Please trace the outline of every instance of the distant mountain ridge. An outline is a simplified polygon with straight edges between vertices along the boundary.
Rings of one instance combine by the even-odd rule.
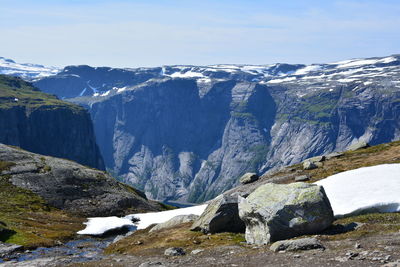
[[[120,69],[112,68],[95,68],[87,66],[68,66],[55,75],[38,79],[33,83],[40,89],[88,108],[94,123],[96,138],[108,169],[125,181],[145,191],[148,196],[155,199],[200,202],[211,198],[236,185],[238,177],[249,171],[261,172],[300,162],[305,158],[335,151],[344,151],[350,144],[363,140],[375,145],[400,139],[400,55],[379,58],[357,59],[325,64],[302,65],[278,64],[259,66],[239,65],[191,66],[166,66],[155,68]]]

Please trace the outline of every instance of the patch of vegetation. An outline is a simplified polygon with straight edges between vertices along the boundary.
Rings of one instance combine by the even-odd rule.
[[[64,212],[49,206],[42,198],[30,191],[15,186],[9,181],[10,175],[2,175],[0,178],[0,211],[0,221],[4,223],[4,227],[8,229],[7,234],[0,235],[0,241],[13,243],[23,245],[27,247],[48,246],[54,245],[58,241],[62,241],[73,238],[76,234],[76,231],[82,230],[84,218],[80,218],[72,216]],[[10,166],[12,165],[1,163],[2,168],[7,165]]]
[[[11,162],[4,161],[0,161],[0,174],[2,171],[9,170],[9,168],[15,165],[15,163]]]
[[[289,112],[284,113],[278,116],[277,120],[286,120],[290,119],[314,125],[322,125],[326,126],[330,124],[330,121],[332,116],[332,112],[334,109],[338,100],[339,96],[338,94],[333,94],[330,92],[320,92],[316,93],[313,93],[306,95],[299,99],[298,104],[293,107],[289,107]]]
[[[339,228],[346,228],[346,226],[357,223],[361,224],[355,229],[350,229],[341,233],[330,234],[328,229],[328,234],[323,234],[321,239],[330,240],[340,240],[349,238],[356,239],[368,236],[387,234],[400,231],[400,213],[372,213],[368,214],[353,216],[336,220],[333,225],[332,229]]]
[[[205,235],[200,232],[194,232],[189,230],[191,223],[186,223],[176,227],[149,233],[150,227],[146,229],[137,231],[130,236],[116,243],[110,245],[104,252],[108,254],[118,254],[147,255],[159,255],[161,250],[162,251],[169,247],[181,247],[188,251],[200,248],[205,249],[212,249],[215,247],[225,245],[237,245],[245,241],[244,234],[226,233],[221,233],[210,235]]]
[[[391,163],[400,163],[400,141],[394,141],[396,142],[387,143],[369,147],[367,148],[354,151],[347,151],[340,157],[324,161],[322,166],[316,169],[310,170],[303,170],[303,166],[301,163],[290,166],[286,168],[282,171],[275,174],[270,178],[277,177],[285,173],[290,169],[292,173],[296,173],[296,175],[306,174],[310,176],[311,178],[309,182],[312,183],[338,173],[359,168]],[[281,183],[289,183],[294,181],[290,178],[287,180],[282,180]]]
[[[15,107],[24,107],[30,110],[40,108],[48,110],[52,110],[61,108],[68,109],[75,113],[79,113],[86,112],[85,109],[77,105],[66,102],[59,100],[56,96],[44,93],[40,91],[36,88],[30,83],[26,82],[19,78],[5,75],[0,75],[0,109],[7,109]]]

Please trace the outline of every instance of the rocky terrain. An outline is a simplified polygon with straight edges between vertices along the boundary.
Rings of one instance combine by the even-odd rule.
[[[270,240],[263,244],[254,244],[245,232],[233,233],[226,228],[221,231],[210,233],[189,230],[203,216],[229,216],[229,211],[234,212],[231,206],[219,201],[214,201],[220,206],[219,210],[211,209],[200,216],[182,216],[171,219],[168,223],[161,224],[154,228],[154,224],[143,230],[138,230],[128,236],[115,239],[105,250],[105,255],[97,256],[85,256],[85,262],[77,263],[75,255],[65,256],[53,255],[18,264],[10,263],[4,266],[177,266],[352,266],[398,266],[400,262],[400,213],[370,213],[339,218],[326,222],[326,228],[317,230],[314,234],[304,232],[291,239],[283,240],[289,237],[278,237],[276,242]],[[305,223],[309,226],[314,222],[309,215],[332,219],[332,214],[326,213],[330,209],[323,194],[317,186],[309,184],[326,176],[356,168],[389,163],[400,163],[400,141],[392,143],[369,147],[362,146],[356,150],[308,159],[307,161],[315,162],[316,167],[312,169],[304,169],[304,163],[290,166],[264,176],[226,192],[225,196],[245,196],[248,205],[258,202],[254,207],[262,207],[252,211],[266,218],[270,215],[262,209],[281,209],[281,213],[273,215],[271,219],[276,221],[265,226],[264,231],[288,226],[299,231],[308,231],[305,227],[297,227]],[[314,209],[306,206],[321,200],[325,203],[325,207],[320,206],[321,211],[315,213]],[[270,190],[265,186],[280,187],[271,194],[261,194],[257,191]],[[223,227],[231,227],[220,220],[214,220],[209,226],[218,224]],[[301,220],[289,220],[293,217],[303,216],[308,222]],[[249,221],[245,221],[247,231],[255,233],[255,229],[249,228]],[[236,201],[239,205],[239,217],[248,216],[240,213],[240,197]],[[83,253],[87,248],[83,245],[80,249]],[[307,183],[296,183],[300,178]],[[298,196],[296,192],[303,192]]]
[[[85,109],[76,105],[67,102],[61,101],[52,95],[46,94],[41,92],[31,84],[20,79],[10,76],[0,75],[0,143],[17,146],[36,153],[73,160],[85,165],[100,169],[104,169],[104,163],[95,139],[92,122],[89,115]]]
[[[377,144],[397,140],[400,136],[399,118],[400,100],[399,55],[387,57],[349,60],[335,63],[306,65],[277,64],[258,66],[240,65],[188,66],[166,66],[155,68],[118,69],[114,68],[81,66],[67,66],[54,75],[34,79],[34,84],[42,90],[87,107],[92,117],[96,137],[107,168],[116,176],[146,192],[148,197],[161,200],[176,200],[182,202],[201,202],[212,198],[238,184],[238,178],[247,172],[264,173],[268,170],[297,163],[309,157],[344,150],[352,144],[361,141]]]
[[[165,209],[163,205],[147,200],[143,193],[131,187],[117,181],[105,172],[89,168],[68,160],[35,154],[21,149],[0,144],[0,196],[1,200],[0,205],[0,240],[27,246],[49,245],[75,237],[77,231],[83,229],[83,222],[87,216],[102,216],[123,215],[134,212],[155,211]]]

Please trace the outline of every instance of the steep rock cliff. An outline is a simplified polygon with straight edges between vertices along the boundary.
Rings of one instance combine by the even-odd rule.
[[[54,96],[46,94],[41,92],[30,84],[18,78],[8,76],[0,75],[0,142],[10,145],[18,146],[24,149],[34,152],[57,157],[70,159],[85,165],[101,169],[104,169],[104,163],[97,145],[90,116],[85,109],[76,105],[61,101]]]

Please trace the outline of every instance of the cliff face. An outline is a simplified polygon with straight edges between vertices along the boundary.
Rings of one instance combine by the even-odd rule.
[[[374,144],[389,142],[400,138],[400,56],[349,61],[308,66],[280,64],[265,66],[243,66],[225,65],[204,67],[186,66],[167,66],[162,68],[129,70],[132,76],[152,73],[152,79],[120,88],[111,78],[104,87],[111,88],[86,97],[79,97],[71,100],[89,108],[94,124],[96,136],[107,166],[122,179],[144,190],[149,197],[157,199],[196,202],[207,200],[236,185],[240,176],[249,171],[263,173],[271,169],[297,163],[308,157],[345,149],[351,144],[361,140]],[[53,76],[52,80],[62,81],[63,76]],[[42,82],[51,80],[44,78]]]
[[[40,92],[30,84],[16,78],[0,75],[0,142],[10,145],[18,146],[24,149],[37,153],[73,160],[85,165],[100,169],[104,169],[104,163],[97,145],[95,139],[93,128],[90,117],[86,110],[78,106],[68,103],[59,100],[53,96]]]

